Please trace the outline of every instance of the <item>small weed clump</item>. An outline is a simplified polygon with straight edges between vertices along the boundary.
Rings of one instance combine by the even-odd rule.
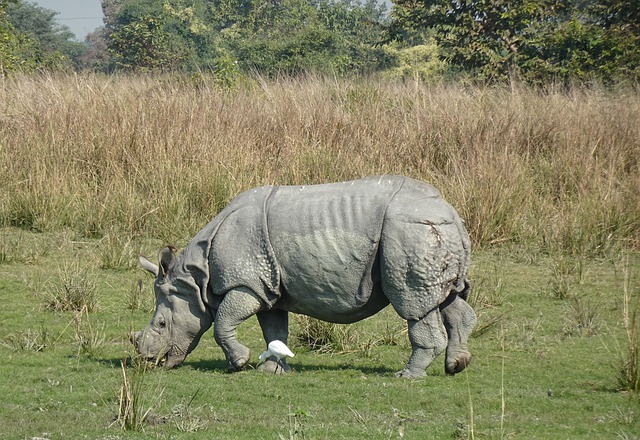
[[[575,285],[581,283],[583,279],[583,261],[579,259],[577,260],[573,257],[561,255],[553,261],[551,268],[551,272],[549,280],[549,291],[552,297],[563,300],[573,295],[572,291]]]
[[[504,313],[499,310],[504,301],[504,289],[503,282],[498,273],[497,267],[494,266],[493,274],[489,276],[485,274],[474,277],[468,302],[476,312],[478,319],[478,324],[474,329],[472,335],[478,337],[488,332],[504,319]]]
[[[75,313],[73,321],[75,333],[75,340],[78,345],[78,353],[82,352],[90,354],[95,350],[103,346],[106,340],[105,324],[98,326],[92,324],[87,307],[83,307],[80,311]]]
[[[50,244],[34,239],[34,233],[23,231],[15,232],[8,237],[4,236],[4,232],[0,232],[0,264],[18,263],[27,264],[37,264],[41,259],[49,253],[50,248]]]
[[[172,420],[179,432],[196,432],[205,429],[207,426],[207,422],[198,415],[199,409],[192,406],[193,401],[198,393],[197,391],[187,403],[182,402],[172,408]]]
[[[39,352],[54,346],[55,341],[50,332],[42,324],[41,327],[37,329],[28,329],[24,331],[10,334],[1,341],[1,345],[14,351],[32,351]]]
[[[130,269],[135,266],[135,253],[132,244],[132,239],[120,233],[115,232],[107,235],[98,243],[98,248],[101,264],[102,269]]]
[[[72,263],[59,270],[58,280],[55,282],[48,282],[43,293],[46,308],[53,311],[58,311],[93,312],[97,306],[97,279],[96,275],[83,268],[77,263]]]
[[[289,411],[287,415],[288,421],[288,432],[286,436],[279,434],[278,435],[279,440],[297,440],[301,439],[303,440],[307,438],[305,432],[305,426],[308,415],[305,411],[301,410],[292,411],[290,404],[289,406]]]
[[[138,279],[132,286],[129,290],[127,297],[127,309],[133,312],[140,310],[153,310],[148,300],[149,296],[144,290],[144,285],[142,279]]]
[[[299,328],[296,335],[298,342],[311,349],[327,353],[343,353],[357,351],[358,341],[358,335],[351,325],[343,325],[323,321],[303,315],[296,315],[296,320],[299,324]]]
[[[0,264],[4,264],[12,262],[14,258],[14,254],[11,252],[11,248],[13,248],[13,244],[11,243],[5,243],[4,240],[0,242]]]
[[[377,335],[373,336],[365,337],[357,330],[357,327],[351,324],[337,324],[323,321],[303,315],[296,315],[296,320],[298,324],[298,328],[295,334],[297,341],[304,346],[322,353],[340,354],[351,353],[358,353],[367,358],[371,356],[373,349],[382,343],[389,345],[397,345],[399,335],[404,331],[395,331],[388,326],[383,330],[381,338]]]
[[[577,295],[572,295],[567,305],[565,305],[565,311],[564,315],[565,319],[562,331],[563,335],[568,336],[579,336],[583,337],[596,335],[599,331],[601,327],[601,322],[595,307],[585,299]]]

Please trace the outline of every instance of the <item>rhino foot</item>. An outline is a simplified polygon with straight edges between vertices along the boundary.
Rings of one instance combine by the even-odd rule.
[[[250,350],[243,347],[244,349],[238,351],[241,351],[240,355],[232,359],[227,358],[227,370],[231,372],[239,371],[243,371],[249,362],[250,356]]]
[[[227,365],[227,372],[231,373],[236,372],[243,371],[246,369],[247,361],[243,364],[234,365],[234,363],[228,360]]]
[[[283,361],[277,362],[273,360],[269,359],[257,367],[257,371],[273,374],[285,374],[291,372],[291,368],[287,363]]]
[[[407,368],[404,369],[400,371],[399,371],[394,374],[394,377],[411,378],[421,378],[426,376],[426,372],[423,370],[411,370]]]
[[[465,353],[461,353],[456,356],[452,357],[447,357],[445,364],[445,372],[450,375],[454,375],[462,371],[471,363],[472,358],[471,353],[467,352]]]

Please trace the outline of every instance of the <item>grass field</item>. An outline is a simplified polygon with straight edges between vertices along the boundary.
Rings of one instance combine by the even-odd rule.
[[[0,327],[0,439],[223,438],[347,438],[501,438],[640,438],[640,407],[638,361],[637,323],[632,319],[640,304],[640,95],[635,89],[490,87],[315,78],[264,80],[256,77],[224,91],[206,80],[181,77],[109,77],[81,75],[20,77],[0,80]],[[301,318],[291,319],[294,373],[283,377],[250,370],[227,375],[223,355],[209,332],[180,369],[144,371],[132,361],[128,332],[145,326],[154,310],[150,277],[135,266],[138,253],[153,257],[166,242],[182,246],[238,192],[262,184],[306,184],[348,179],[382,173],[400,173],[435,184],[466,221],[473,242],[471,302],[479,316],[478,329],[469,344],[475,360],[465,372],[452,378],[444,375],[444,359],[439,359],[423,380],[401,380],[392,376],[405,365],[410,350],[404,323],[390,309],[352,326],[325,327],[331,342],[314,351],[297,338],[305,333]],[[240,327],[240,339],[253,350],[253,366],[264,347],[256,319]],[[123,405],[135,402],[139,418],[133,429],[124,429]]]
[[[466,372],[451,378],[443,374],[443,358],[435,363],[424,380],[401,380],[392,374],[403,367],[410,351],[403,322],[390,309],[355,325],[338,327],[335,344],[318,353],[295,341],[301,330],[297,320],[292,319],[293,374],[285,376],[263,374],[253,370],[227,375],[223,355],[209,331],[181,368],[171,371],[155,370],[144,373],[139,391],[141,409],[151,412],[141,431],[122,431],[117,420],[123,377],[120,361],[132,354],[127,335],[131,328],[142,328],[151,316],[151,279],[141,270],[101,269],[100,242],[75,237],[71,234],[35,234],[13,229],[0,230],[2,241],[18,243],[13,252],[3,254],[8,261],[0,265],[0,295],[3,299],[0,377],[0,437],[9,439],[36,438],[62,439],[71,438],[274,438],[466,438],[637,438],[640,434],[640,404],[637,393],[626,391],[617,378],[627,349],[622,321],[625,274],[630,273],[627,291],[638,304],[640,260],[636,255],[605,260],[571,261],[571,269],[557,276],[559,262],[549,257],[524,262],[520,256],[496,250],[476,252],[471,276],[476,288],[472,300],[480,317],[479,332],[470,342],[475,361]],[[51,311],[48,299],[62,284],[96,292],[94,312]],[[251,320],[240,327],[240,339],[253,350],[253,366],[264,347],[256,320]],[[151,255],[159,243],[140,243],[139,248]],[[143,297],[131,301],[142,279]],[[565,286],[566,299],[558,298],[558,284]],[[81,270],[68,271],[79,260]],[[130,366],[129,375],[136,380],[135,369]]]

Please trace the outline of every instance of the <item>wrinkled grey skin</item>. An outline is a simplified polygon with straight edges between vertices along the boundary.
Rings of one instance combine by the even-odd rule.
[[[161,251],[159,267],[142,257],[140,264],[155,275],[156,311],[149,325],[132,337],[139,353],[150,360],[163,360],[166,367],[180,365],[215,321],[214,338],[223,350],[230,370],[242,370],[250,360],[250,351],[236,339],[236,327],[253,315],[257,315],[266,343],[277,339],[288,343],[288,311],[336,323],[351,323],[373,315],[389,304],[407,321],[412,352],[406,366],[397,376],[420,377],[439,354],[445,352],[445,369],[450,375],[462,371],[471,361],[467,340],[476,323],[476,315],[466,301],[469,287],[466,277],[469,266],[470,244],[467,233],[457,213],[432,186],[402,176],[378,176],[350,182],[296,187],[260,187],[240,194],[192,239],[179,257],[168,247]],[[259,367],[267,371],[276,371],[277,363],[272,359]],[[290,367],[283,362],[285,372]]]

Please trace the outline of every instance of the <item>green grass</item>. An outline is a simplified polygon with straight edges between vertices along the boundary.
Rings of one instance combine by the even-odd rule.
[[[478,287],[474,295],[484,333],[469,342],[475,359],[469,369],[454,377],[445,376],[442,357],[429,369],[425,380],[394,379],[393,373],[402,368],[410,352],[402,321],[389,309],[349,328],[348,346],[342,353],[313,351],[291,338],[296,357],[290,362],[295,371],[287,376],[262,374],[251,369],[237,374],[224,373],[224,356],[208,333],[182,367],[168,372],[158,368],[146,372],[141,387],[143,411],[150,412],[140,431],[124,431],[117,420],[123,379],[121,360],[131,355],[128,332],[145,326],[151,315],[147,306],[130,310],[131,292],[142,278],[144,291],[151,297],[151,280],[140,269],[104,269],[99,240],[79,240],[71,234],[34,234],[14,229],[0,229],[1,242],[20,243],[12,257],[0,266],[0,297],[4,301],[0,331],[0,438],[15,439],[42,437],[51,439],[84,438],[108,439],[121,438],[310,438],[430,438],[434,439],[489,438],[637,438],[640,434],[640,395],[620,389],[617,376],[626,341],[622,319],[626,269],[630,274],[629,301],[636,309],[640,301],[640,255],[632,253],[627,264],[625,256],[581,262],[581,277],[568,277],[568,292],[580,296],[583,307],[596,312],[597,331],[584,336],[564,330],[576,313],[569,298],[559,299],[550,282],[557,260],[537,255],[534,261],[504,247],[474,253],[472,275]],[[47,308],[40,288],[60,278],[59,267],[77,261],[97,278],[97,301],[94,311],[80,315],[73,311],[53,311]],[[253,364],[264,347],[257,321],[253,319],[239,327],[239,338],[253,350]],[[160,243],[140,240],[127,245],[153,256]],[[10,342],[17,339],[42,338],[47,335],[41,349]],[[85,351],[81,346],[94,331],[100,333],[100,341]],[[43,250],[25,260],[22,256],[27,245]],[[297,332],[299,323],[292,318],[292,333]]]

